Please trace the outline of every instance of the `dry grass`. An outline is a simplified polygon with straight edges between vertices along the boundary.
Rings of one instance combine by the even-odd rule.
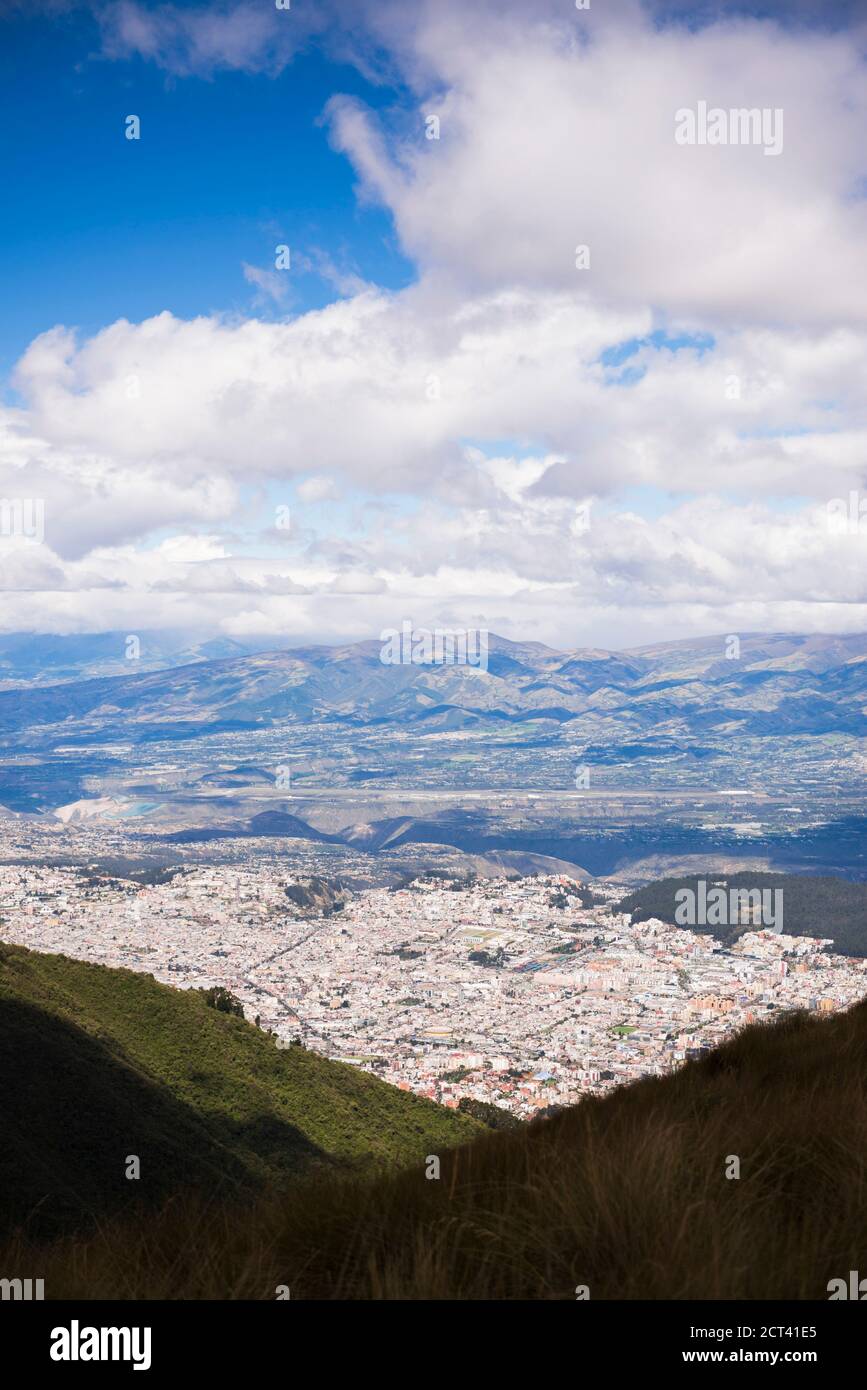
[[[247,1207],[217,1206],[196,1195],[177,1198],[156,1215],[107,1223],[94,1234],[35,1247],[20,1239],[0,1250],[0,1267],[46,1277],[47,1296],[199,1299],[274,1298],[277,1285],[289,1285],[293,1298],[392,1299],[569,1299],[586,1283],[592,1299],[827,1299],[827,1280],[867,1265],[867,1002],[829,1020],[792,1014],[770,1026],[752,1026],[721,1049],[664,1080],[647,1080],[516,1132],[494,1133],[443,1155],[440,1180],[427,1180],[422,1167],[379,1179],[318,1178]],[[725,1177],[729,1155],[741,1158],[740,1180]]]

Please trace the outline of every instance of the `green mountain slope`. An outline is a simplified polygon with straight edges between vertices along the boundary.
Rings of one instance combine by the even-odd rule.
[[[283,1181],[314,1170],[374,1169],[412,1163],[473,1137],[482,1127],[474,1120],[387,1085],[368,1074],[293,1046],[281,1051],[273,1039],[244,1020],[208,1007],[199,992],[174,990],[148,976],[0,944],[0,1220],[6,1228],[24,1221],[32,1234],[70,1228],[135,1201],[153,1202],[193,1186],[228,1196]],[[126,1178],[128,1156],[140,1158],[141,1178]]]

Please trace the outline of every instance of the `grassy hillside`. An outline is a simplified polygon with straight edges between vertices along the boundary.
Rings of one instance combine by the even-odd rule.
[[[637,921],[653,917],[675,925],[676,892],[687,887],[695,893],[700,878],[708,884],[724,884],[730,889],[782,890],[784,918],[783,930],[786,934],[824,937],[833,939],[833,950],[849,956],[867,956],[867,883],[832,877],[813,877],[794,874],[743,872],[726,875],[711,872],[679,878],[667,878],[649,884],[626,897],[619,905],[621,911],[632,913]],[[713,935],[728,946],[751,927],[746,925],[712,927],[698,925],[689,929]]]
[[[5,1228],[26,1219],[34,1232],[68,1228],[137,1199],[152,1203],[193,1185],[229,1194],[283,1181],[315,1168],[370,1167],[411,1163],[472,1137],[482,1128],[475,1121],[390,1086],[350,1066],[328,1061],[296,1045],[280,1051],[273,1039],[242,1019],[209,1008],[199,992],[171,989],[148,976],[0,944],[0,1220]],[[127,1155],[141,1158],[141,1180],[125,1177]]]
[[[428,1179],[423,1165],[374,1179],[322,1174],[305,1182],[296,1199],[267,1195],[250,1211],[200,1199],[171,1204],[145,1228],[130,1219],[105,1224],[97,1234],[33,1249],[21,1240],[0,1247],[0,1265],[10,1274],[39,1268],[49,1297],[273,1298],[279,1285],[289,1285],[292,1298],[573,1299],[584,1284],[592,1299],[827,1299],[827,1281],[867,1267],[867,1002],[827,1020],[799,1013],[748,1029],[716,1051],[666,1078],[646,1080],[514,1131],[491,1133],[444,1155],[439,1179]],[[740,1178],[729,1177],[736,1156]]]

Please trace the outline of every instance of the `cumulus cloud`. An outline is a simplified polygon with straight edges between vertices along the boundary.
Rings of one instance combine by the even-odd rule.
[[[510,291],[468,299],[436,294],[425,284],[397,294],[369,292],[283,322],[180,320],[166,312],[137,326],[122,321],[82,342],[57,329],[38,338],[20,361],[14,380],[27,402],[27,425],[53,449],[74,452],[86,477],[85,458],[111,460],[97,469],[101,488],[121,490],[141,463],[158,475],[185,481],[140,512],[144,530],[173,503],[184,513],[183,486],[201,514],[233,499],[232,487],[244,478],[307,478],[315,461],[319,482],[303,484],[302,497],[325,496],[322,478],[341,478],[373,493],[394,490],[482,500],[494,482],[466,441],[503,440],[546,446],[554,457],[533,484],[538,492],[576,496],[638,485],[680,490],[727,489],[749,495],[820,495],[861,484],[867,455],[862,387],[867,360],[867,330],[788,331],[766,329],[724,333],[711,348],[685,340],[674,347],[649,342],[650,312],[609,309],[557,292]],[[605,352],[631,340],[626,364],[606,366]]]
[[[509,285],[557,288],[626,305],[651,304],[677,317],[739,323],[866,323],[867,300],[863,252],[867,230],[864,141],[867,105],[863,49],[853,33],[816,34],[743,18],[700,27],[656,26],[634,6],[601,7],[579,14],[562,6],[469,6],[421,5],[407,43],[420,106],[408,130],[390,132],[354,99],[335,97],[329,107],[334,142],[356,165],[364,191],[390,208],[404,247],[422,268],[444,270],[473,290]],[[675,113],[703,101],[711,108],[782,111],[782,152],[771,159],[760,145],[678,145]],[[425,118],[433,113],[439,118],[439,139],[426,139]],[[575,268],[578,246],[588,247],[589,267]]]
[[[865,436],[859,388],[867,356],[866,336],[851,328],[810,334],[768,329],[722,335],[717,342],[672,346],[647,336],[652,316],[599,308],[556,293],[510,292],[467,299],[433,295],[424,285],[396,295],[368,293],[287,322],[180,321],[167,314],[139,325],[118,324],[87,342],[57,331],[37,341],[21,362],[17,382],[29,408],[8,418],[5,495],[44,496],[51,560],[96,562],[99,585],[124,584],[131,616],[161,596],[163,618],[233,630],[241,612],[248,631],[257,611],[263,632],[357,636],[409,616],[434,626],[470,610],[515,637],[544,621],[551,642],[558,624],[603,645],[605,631],[652,641],[655,632],[729,628],[750,611],[749,625],[863,627],[867,613],[860,535],[842,545],[827,525],[827,501],[864,485]],[[295,478],[288,560],[239,558],[247,485],[287,487]],[[50,587],[81,586],[82,613],[93,614],[83,572],[72,563]],[[333,502],[348,487],[354,499],[350,535],[331,533],[343,524]],[[647,516],[627,501],[634,490],[671,498]],[[166,525],[205,527],[152,544]],[[776,510],[783,495],[797,499],[793,514]],[[626,341],[610,366],[604,351]],[[494,450],[489,441],[504,438],[514,447]]]

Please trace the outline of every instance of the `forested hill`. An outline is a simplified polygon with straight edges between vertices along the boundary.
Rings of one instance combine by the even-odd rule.
[[[867,884],[834,877],[814,877],[749,871],[726,876],[711,872],[686,877],[668,878],[651,883],[632,893],[620,903],[620,910],[631,913],[636,921],[654,918],[676,925],[677,891],[688,888],[697,894],[699,883],[724,886],[729,890],[782,890],[783,930],[786,934],[831,938],[834,951],[851,956],[867,956]],[[698,925],[690,929],[715,935],[718,940],[729,945],[751,928],[749,922],[726,926]]]

